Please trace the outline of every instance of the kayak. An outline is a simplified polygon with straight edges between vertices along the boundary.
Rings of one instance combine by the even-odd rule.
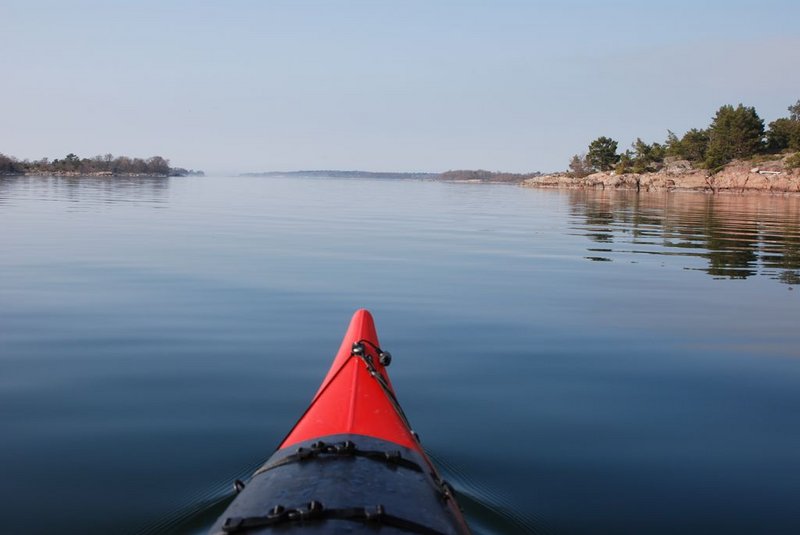
[[[239,493],[211,529],[210,534],[311,534],[368,533],[378,535],[396,535],[414,533],[424,535],[470,535],[469,530],[451,488],[442,478],[425,452],[399,404],[386,370],[393,357],[380,347],[373,318],[367,310],[361,309],[354,314],[334,361],[307,409],[265,464],[255,472],[247,485],[237,480],[234,486]]]

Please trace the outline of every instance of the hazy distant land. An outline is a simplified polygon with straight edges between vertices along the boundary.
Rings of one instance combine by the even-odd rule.
[[[392,172],[378,172],[354,170],[299,170],[297,171],[272,171],[243,173],[239,176],[250,177],[310,177],[333,178],[366,178],[389,179],[409,179],[424,180],[437,179],[440,175],[436,173],[418,172],[414,173]]]
[[[521,174],[517,173],[496,172],[485,170],[452,170],[441,173],[427,172],[415,172],[411,173],[397,172],[378,172],[354,170],[350,171],[342,170],[301,170],[299,171],[274,171],[250,173],[245,173],[239,176],[258,177],[308,177],[331,178],[357,178],[390,179],[435,180],[454,182],[483,183],[500,183],[519,184],[528,179],[542,175],[538,172]]]

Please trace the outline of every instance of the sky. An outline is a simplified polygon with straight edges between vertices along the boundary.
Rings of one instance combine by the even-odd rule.
[[[800,4],[797,0],[648,2],[644,1],[383,0],[137,1],[0,1],[0,152],[23,159],[56,158],[72,152],[84,157],[107,153],[141,157],[164,155],[175,166],[205,170],[212,174],[275,170],[326,169],[441,172],[450,169],[484,169],[516,172],[564,170],[573,154],[583,152],[592,140],[602,135],[617,139],[622,150],[636,139],[664,142],[668,129],[678,133],[707,126],[721,104],[754,106],[766,123],[788,115],[786,108],[800,98]]]

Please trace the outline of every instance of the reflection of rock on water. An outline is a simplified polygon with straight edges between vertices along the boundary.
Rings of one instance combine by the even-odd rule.
[[[617,253],[625,253],[680,256],[706,259],[705,267],[700,268],[712,276],[732,279],[763,275],[794,286],[800,283],[800,198],[763,195],[709,195],[693,193],[639,193],[632,191],[580,189],[567,191],[573,216],[580,218],[581,233],[594,242],[618,245],[614,248]]]

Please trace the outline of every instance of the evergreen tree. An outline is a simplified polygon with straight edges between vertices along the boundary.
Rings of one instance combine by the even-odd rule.
[[[591,142],[588,149],[587,156],[589,162],[593,168],[602,171],[608,171],[614,168],[619,159],[617,152],[618,142],[608,137],[602,136]]]
[[[779,152],[785,149],[800,150],[800,120],[795,120],[788,118],[780,118],[770,123],[767,133],[767,147],[770,152]]]
[[[656,170],[663,161],[666,151],[664,146],[656,142],[652,144],[648,144],[641,140],[641,138],[638,138],[632,145],[633,150],[632,163],[632,169],[634,173],[641,173],[650,170]]]
[[[734,159],[748,158],[763,150],[764,124],[753,107],[746,107],[740,104],[735,108],[730,105],[722,106],[717,112],[709,128],[709,141],[705,161],[707,167],[711,169],[718,168]]]
[[[789,118],[780,118],[770,123],[767,133],[767,148],[772,152],[779,152],[785,149],[800,150],[800,99],[795,104],[788,107],[789,114]]]
[[[633,169],[633,155],[630,150],[626,150],[625,152],[620,155],[618,162],[615,167],[615,173],[619,175],[631,172]]]
[[[666,156],[681,156],[682,149],[680,140],[675,133],[670,130],[668,130],[667,138],[664,147]]]
[[[705,160],[709,142],[709,135],[708,130],[702,129],[691,129],[685,133],[680,142],[680,152],[679,156],[691,162],[702,162]]]

